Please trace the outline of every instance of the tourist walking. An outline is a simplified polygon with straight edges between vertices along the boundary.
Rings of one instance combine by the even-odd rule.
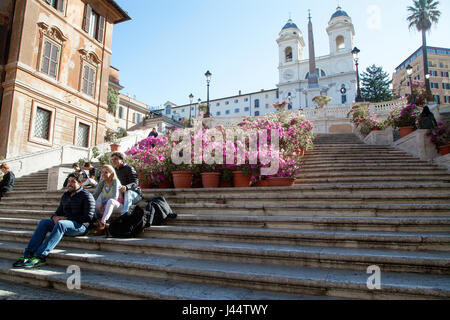
[[[49,219],[41,220],[26,248],[22,257],[17,260],[13,265],[13,267],[35,268],[46,264],[46,260],[51,251],[56,247],[64,236],[75,237],[85,235],[93,219],[95,211],[95,201],[92,195],[81,187],[82,183],[82,176],[78,171],[69,175],[67,187],[68,191],[64,193],[61,199],[60,204],[54,215]],[[46,236],[50,231],[50,235],[46,238]]]
[[[98,227],[93,234],[95,236],[105,235],[106,223],[113,213],[118,212],[122,212],[124,205],[123,206],[124,201],[120,189],[122,187],[120,182],[113,167],[109,165],[105,165],[101,171],[101,179],[96,189],[93,194],[94,198],[96,198],[96,213],[103,216],[98,223]]]
[[[0,202],[2,198],[7,192],[11,192],[13,190],[15,181],[15,177],[14,173],[10,170],[9,166],[5,162],[0,165],[0,168],[4,175],[0,183]]]
[[[423,111],[419,117],[418,119],[419,123],[419,128],[422,129],[434,129],[438,125],[433,113],[430,110],[428,106],[424,106]]]

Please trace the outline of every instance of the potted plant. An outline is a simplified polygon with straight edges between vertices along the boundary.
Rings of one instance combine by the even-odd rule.
[[[298,162],[295,158],[287,157],[286,158],[280,157],[279,162],[279,170],[277,174],[273,176],[269,177],[268,182],[269,186],[292,186],[295,182],[295,178],[298,174],[300,170],[300,166]]]
[[[104,138],[105,142],[109,142],[110,144],[110,146],[111,152],[119,151],[120,146],[117,132],[110,129],[107,129],[107,131]]]
[[[231,170],[225,166],[224,167],[222,170],[219,187],[224,188],[229,188],[233,187],[233,177],[232,170]]]
[[[439,149],[441,155],[445,155],[450,153],[450,121],[445,122],[439,121],[437,127],[431,130],[430,137],[431,135],[430,141],[436,145]]]
[[[202,165],[198,165],[201,177],[203,188],[218,188],[220,183],[221,174],[219,166],[214,164],[212,165],[208,165],[210,164],[203,163]]]
[[[311,100],[318,106],[315,108],[324,108],[324,107],[332,102],[332,98],[324,95],[320,95],[315,97]]]
[[[393,119],[393,126],[400,129],[400,135],[402,138],[411,133],[415,130],[416,126],[416,121],[420,114],[420,110],[418,106],[414,104],[410,104],[401,109],[398,116]]]

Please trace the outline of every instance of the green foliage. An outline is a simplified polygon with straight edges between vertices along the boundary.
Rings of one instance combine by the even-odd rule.
[[[107,129],[106,133],[104,138],[105,142],[108,142],[112,144],[118,144],[120,139],[127,136],[128,135],[126,130],[122,128],[120,128],[116,131],[109,129]]]
[[[391,82],[389,74],[383,71],[382,67],[378,67],[375,65],[371,65],[373,66],[368,67],[365,72],[361,74],[362,87],[361,88],[361,93],[364,99],[369,102],[378,102],[389,101],[393,99],[392,91],[390,88]]]
[[[108,111],[111,114],[115,115],[117,108],[119,100],[119,92],[114,89],[110,87],[108,89],[107,99]]]
[[[408,6],[407,10],[410,15],[406,18],[409,23],[409,27],[410,29],[415,27],[418,31],[429,31],[433,23],[438,23],[441,13],[438,9],[439,1],[431,0],[413,0],[413,6]]]

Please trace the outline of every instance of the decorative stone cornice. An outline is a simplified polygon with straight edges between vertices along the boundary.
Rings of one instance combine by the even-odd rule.
[[[68,39],[58,27],[54,26],[49,27],[46,23],[42,22],[39,22],[38,24],[41,35],[45,35],[46,36],[52,40],[62,45],[63,46],[65,41],[69,40]]]
[[[86,49],[80,49],[78,50],[81,56],[81,59],[91,64],[96,65],[100,64],[102,62],[99,57],[95,54],[95,52],[84,50]]]

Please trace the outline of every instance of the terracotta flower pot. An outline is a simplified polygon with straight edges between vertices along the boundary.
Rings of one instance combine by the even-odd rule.
[[[233,173],[233,177],[234,187],[242,188],[243,187],[250,187],[251,180],[251,176],[249,173],[248,176],[244,176],[242,171],[235,171],[231,173]]]
[[[226,181],[222,179],[220,181],[219,187],[222,188],[232,188],[233,186],[233,182],[231,181]]]
[[[252,186],[257,187],[265,187],[269,186],[269,184],[268,180],[259,180]]]
[[[190,171],[174,171],[173,173],[172,171],[174,186],[176,189],[185,188],[191,188],[192,184],[193,177],[193,173]]]
[[[450,143],[449,145],[441,146],[439,148],[440,154],[443,156],[450,153]]]
[[[212,172],[207,172],[205,173],[201,173],[202,182],[203,188],[218,188],[218,187],[220,183],[220,178],[221,174],[220,173]]]
[[[116,144],[111,144],[110,146],[111,152],[114,152],[119,151],[120,145]]]
[[[275,177],[273,178],[269,178],[268,181],[269,186],[293,186],[295,181],[295,179],[294,178],[286,177]]]
[[[170,181],[169,179],[165,177],[159,184],[158,187],[160,189],[169,189],[171,186]]]
[[[143,174],[139,173],[138,172],[139,187],[142,189],[151,189],[152,187],[152,186],[148,181],[145,177],[145,180]]]
[[[399,128],[400,132],[400,135],[402,138],[408,135],[414,131],[414,127],[412,126],[408,126],[410,127],[401,127]]]

